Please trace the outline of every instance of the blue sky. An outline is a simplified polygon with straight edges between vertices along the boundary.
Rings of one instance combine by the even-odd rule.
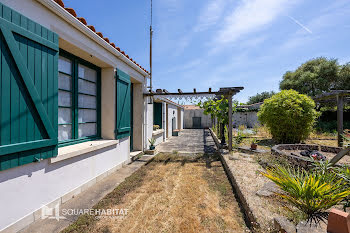
[[[330,58],[338,58],[341,64],[350,61],[350,0],[344,0],[193,0],[153,0],[153,25],[154,31],[153,56],[153,75],[155,88],[164,88],[170,91],[177,91],[178,87],[185,91],[190,91],[196,88],[200,92],[212,87],[214,91],[220,87],[233,86],[244,86],[244,90],[235,97],[243,103],[251,96],[259,92],[272,90],[278,91],[279,82],[286,71],[295,69],[302,63],[312,58],[322,56]],[[88,23],[93,25],[140,64],[149,70],[149,1],[131,0],[127,1],[117,0],[83,0],[64,0],[65,6],[74,8],[79,16],[85,17]]]

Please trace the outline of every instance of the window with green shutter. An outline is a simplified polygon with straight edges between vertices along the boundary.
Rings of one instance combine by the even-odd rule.
[[[117,140],[118,139],[130,136],[130,132],[131,128],[130,125],[131,119],[130,121],[131,113],[131,100],[130,91],[131,87],[130,76],[122,71],[121,70],[117,70],[116,77],[116,99],[116,127],[115,132]]]
[[[58,139],[61,146],[68,145],[98,138],[100,137],[100,116],[100,68],[81,59],[61,49],[59,58],[58,67],[59,74],[58,81]]]
[[[154,102],[153,108],[154,106],[153,113],[153,119],[154,123],[153,124],[155,125],[159,125],[161,129],[163,128],[162,123],[162,103],[158,103]]]
[[[57,115],[58,111],[57,100],[58,52],[59,48],[58,43],[58,35],[15,11],[0,3],[0,73],[1,77],[0,86],[0,170],[3,170],[53,157],[57,155]]]

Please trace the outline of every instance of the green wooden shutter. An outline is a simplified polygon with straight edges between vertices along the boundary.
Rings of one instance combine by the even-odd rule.
[[[162,127],[163,129],[162,125],[162,103],[154,103],[153,118],[154,116],[154,125],[159,125],[161,129]]]
[[[0,65],[1,82],[0,89],[0,170],[3,170],[29,163],[56,156],[57,154],[57,127],[58,109],[57,104],[58,80],[58,35],[36,23],[24,16],[4,5],[0,3]]]
[[[130,78],[127,74],[120,70],[117,70],[116,77],[116,89],[117,87],[116,94],[117,98],[116,103],[116,129],[115,131],[117,140],[118,139],[123,138],[129,136],[130,136],[130,128],[131,130],[130,123],[131,112],[130,97]]]

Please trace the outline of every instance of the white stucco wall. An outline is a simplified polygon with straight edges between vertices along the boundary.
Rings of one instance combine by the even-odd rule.
[[[192,118],[195,117],[201,117],[201,127],[204,128],[210,128],[212,125],[211,116],[209,115],[205,115],[203,109],[185,109],[184,114],[184,125],[185,129],[189,129],[193,128],[193,122]]]
[[[55,163],[49,165],[49,160],[45,160],[39,163],[33,163],[0,172],[0,204],[1,208],[0,217],[0,230],[51,202],[80,186],[101,174],[129,159],[129,140],[126,138],[120,140],[117,145],[106,148]]]
[[[181,112],[181,128],[179,129],[184,129],[184,110],[182,107]]]
[[[248,128],[252,128],[256,125],[259,125],[259,123],[256,110],[251,112],[235,112],[232,117],[233,119],[233,127],[239,127],[240,125],[244,125]]]
[[[144,149],[149,149],[149,146],[150,144],[148,140],[151,138],[152,138],[153,128],[153,102],[152,104],[148,104],[150,103],[150,98],[152,97],[146,97],[144,101],[145,116],[146,116],[144,120],[145,120],[145,125],[144,123],[145,130],[144,145],[145,145]]]
[[[178,112],[177,106],[170,104],[168,104],[168,130],[167,128],[168,134],[169,139],[172,135],[172,126],[173,128],[172,122],[172,118],[175,118],[174,124],[175,122],[174,128],[177,129],[178,129],[177,126],[178,122],[177,121],[178,117],[177,110]]]
[[[163,139],[164,130],[162,130],[163,132],[161,133],[155,133],[154,131],[152,136],[155,140],[155,144],[154,145],[156,146],[160,144],[164,141]]]

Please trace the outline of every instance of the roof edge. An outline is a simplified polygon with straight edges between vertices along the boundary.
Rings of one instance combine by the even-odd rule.
[[[99,36],[80,21],[76,18],[54,1],[50,0],[35,0],[40,3],[49,9],[57,15],[73,26],[87,36],[114,55],[143,76],[145,77],[149,77],[149,73],[134,63],[125,55],[121,52],[116,49],[110,44],[105,40]]]

